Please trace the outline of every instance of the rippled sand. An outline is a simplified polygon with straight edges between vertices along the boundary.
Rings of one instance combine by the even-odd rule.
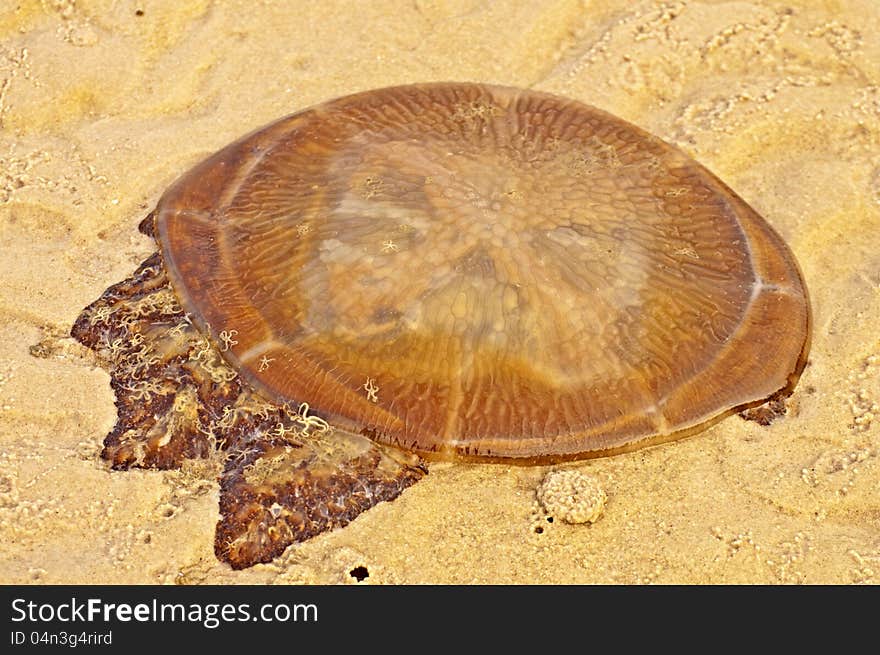
[[[346,2],[291,3],[29,0],[0,14],[0,582],[353,582],[352,568],[366,566],[369,582],[853,583],[880,581],[880,182],[880,8],[874,0],[723,2],[719,1],[371,2],[352,12]],[[569,465],[598,479],[607,497],[603,515],[593,524],[548,523],[536,503],[536,489],[549,468],[434,464],[425,480],[346,527],[290,549],[276,562],[236,573],[216,561],[212,551],[218,489],[205,462],[172,472],[110,472],[98,457],[101,440],[116,418],[108,378],[66,334],[79,311],[111,284],[129,275],[154,245],[135,228],[166,186],[196,161],[254,127],[317,102],[367,88],[429,80],[473,80],[528,87],[570,96],[609,110],[685,149],[721,177],[775,226],[797,255],[811,292],[815,322],[811,359],[785,418],[768,428],[733,417],[694,437],[627,455]]]

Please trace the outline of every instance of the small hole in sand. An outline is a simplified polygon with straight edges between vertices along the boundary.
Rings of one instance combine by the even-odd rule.
[[[534,532],[537,534],[542,534],[544,531],[543,527],[539,526],[537,526],[536,528],[535,526]]]
[[[361,582],[365,579],[369,577],[369,573],[368,569],[364,566],[357,566],[350,571],[350,576],[354,578],[359,582]]]
[[[139,17],[143,16],[144,15],[144,11],[141,9],[136,9],[135,11],[135,15]]]

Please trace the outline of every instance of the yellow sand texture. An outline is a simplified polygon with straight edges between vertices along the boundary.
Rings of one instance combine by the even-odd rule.
[[[353,582],[352,567],[367,567],[367,583],[870,583],[880,581],[880,7],[875,0],[633,1],[626,0],[337,2],[114,0],[0,1],[0,582],[213,583]],[[196,462],[179,471],[111,472],[99,457],[100,443],[116,417],[108,376],[66,335],[79,310],[132,271],[155,247],[135,229],[165,187],[194,163],[252,128],[320,101],[381,85],[440,80],[472,80],[535,88],[576,98],[615,113],[685,149],[733,187],[787,239],[800,262],[811,292],[815,321],[812,354],[787,417],[768,428],[733,417],[694,437],[625,455],[565,465],[597,479],[608,500],[595,523],[547,522],[535,492],[551,467],[442,464],[398,499],[369,510],[347,527],[293,547],[274,563],[236,573],[215,559],[212,548],[219,490],[211,466]]]

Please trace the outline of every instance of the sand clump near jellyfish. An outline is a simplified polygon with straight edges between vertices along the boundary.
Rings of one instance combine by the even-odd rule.
[[[596,522],[604,511],[607,498],[606,494],[599,481],[593,476],[575,469],[549,471],[536,491],[537,498],[548,515],[570,524],[587,524]]]

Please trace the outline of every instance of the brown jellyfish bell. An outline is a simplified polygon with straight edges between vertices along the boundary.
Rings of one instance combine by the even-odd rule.
[[[291,544],[347,522],[375,503],[392,499],[426,472],[420,456],[537,462],[610,454],[688,434],[734,412],[789,395],[806,361],[811,316],[804,283],[791,251],[768,224],[720,180],[684,153],[619,118],[573,100],[528,90],[464,83],[439,83],[381,89],[340,98],[288,116],[235,142],[195,167],[168,189],[142,227],[160,246],[131,278],[110,288],[78,318],[72,334],[99,354],[111,375],[120,416],[102,452],[115,468],[170,468],[217,451],[224,459],[215,553],[236,568],[271,560]]]

